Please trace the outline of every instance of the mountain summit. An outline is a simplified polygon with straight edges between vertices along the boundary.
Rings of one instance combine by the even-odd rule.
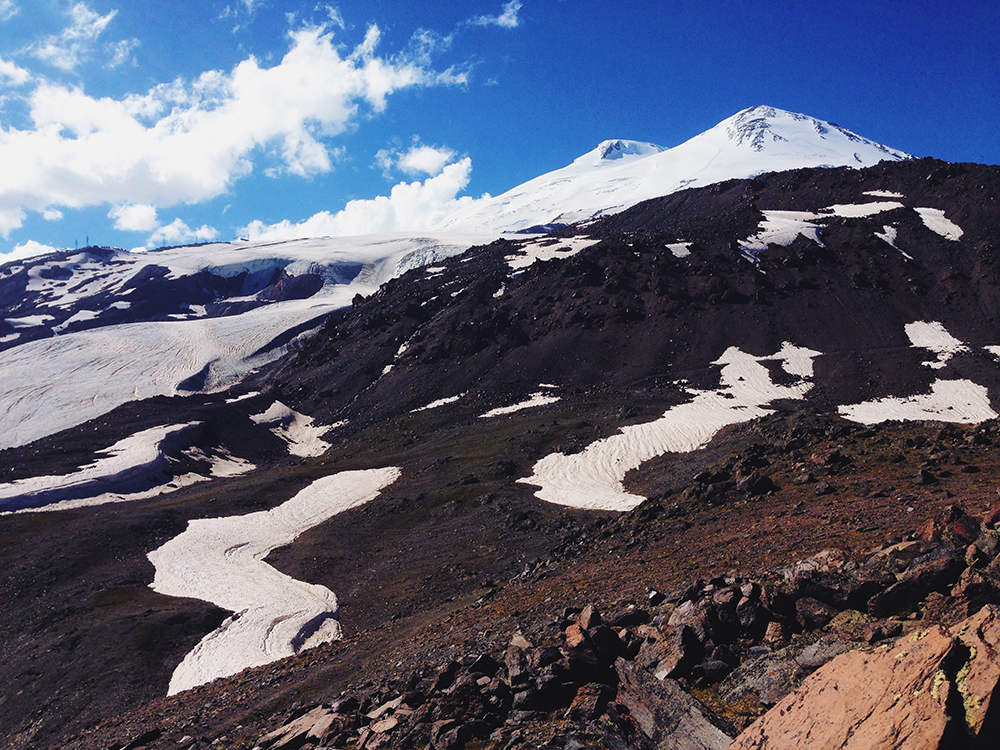
[[[730,179],[753,177],[758,174],[805,167],[870,166],[884,160],[906,160],[912,156],[860,136],[833,123],[767,106],[756,106],[740,112],[674,148],[666,149],[649,143],[621,140],[605,141],[564,168],[537,177],[498,196],[461,209],[441,223],[441,230],[520,231],[535,227],[572,223],[618,212],[645,200],[690,187],[699,187]]]

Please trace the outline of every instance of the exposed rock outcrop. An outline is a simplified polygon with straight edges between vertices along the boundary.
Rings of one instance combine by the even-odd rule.
[[[841,655],[808,677],[800,689],[789,695],[737,738],[730,750],[772,750],[808,747],[853,749],[872,748],[914,749],[995,747],[1000,712],[992,702],[1000,677],[1000,608],[989,604],[974,616],[948,629],[936,626],[901,639],[893,646],[883,646],[871,652],[855,651]]]

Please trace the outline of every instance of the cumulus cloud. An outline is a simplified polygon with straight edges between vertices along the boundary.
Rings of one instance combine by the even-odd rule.
[[[93,45],[117,14],[116,9],[103,16],[90,9],[84,2],[78,2],[69,9],[71,24],[58,34],[49,36],[29,49],[30,53],[38,59],[60,69],[68,71],[74,70],[82,61]]]
[[[132,203],[165,207],[183,202],[194,203],[220,195],[236,180],[250,173],[260,155],[270,155],[278,164],[270,169],[303,176],[332,170],[331,150],[324,141],[345,131],[364,111],[381,113],[391,93],[406,88],[465,83],[466,75],[451,69],[439,73],[407,56],[377,56],[380,32],[372,25],[362,43],[345,57],[325,27],[306,27],[290,33],[290,49],[280,62],[267,69],[251,56],[229,72],[209,71],[192,81],[178,80],[123,99],[89,97],[82,89],[41,81],[28,97],[32,127],[0,129],[0,236],[22,226],[27,210],[40,212],[50,208]],[[106,24],[114,13],[90,21],[92,29],[99,19]]]
[[[179,218],[169,224],[161,226],[152,233],[146,244],[149,248],[167,245],[176,245],[215,240],[219,236],[216,229],[206,224],[194,230]]]
[[[0,58],[0,83],[5,81],[16,86],[22,85],[28,82],[31,77],[30,72],[13,63]]]
[[[285,221],[268,225],[256,220],[242,231],[245,236],[254,241],[275,241],[307,237],[330,236],[346,236],[384,232],[411,231],[425,231],[433,228],[454,211],[472,202],[472,198],[458,195],[468,184],[471,173],[471,159],[464,158],[444,167],[438,174],[423,181],[401,182],[393,187],[389,196],[379,196],[373,199],[352,200],[339,212],[322,211],[299,223]]]
[[[56,209],[46,209],[43,213],[43,218],[47,221],[58,221],[63,219],[63,213]]]
[[[114,228],[121,231],[152,232],[160,226],[158,221],[156,208],[149,204],[124,204],[111,209],[107,216],[114,221]]]
[[[0,263],[6,263],[11,261],[24,259],[50,253],[57,252],[58,248],[43,244],[33,240],[29,240],[14,247],[11,252],[0,254]]]
[[[401,153],[398,149],[388,149],[380,150],[376,155],[376,163],[386,172],[395,169],[412,176],[428,175],[433,177],[441,172],[447,164],[454,160],[455,152],[447,148],[439,148],[416,144],[406,151]]]
[[[469,23],[483,26],[490,25],[494,25],[506,28],[517,28],[520,24],[518,13],[523,4],[518,0],[511,0],[504,4],[500,15],[496,16],[481,16],[471,19]]]

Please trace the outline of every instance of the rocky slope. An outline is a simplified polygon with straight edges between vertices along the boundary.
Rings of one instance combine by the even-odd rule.
[[[877,643],[939,623],[946,629],[993,600],[993,508],[999,471],[993,405],[998,404],[998,168],[914,160],[862,169],[801,169],[680,192],[546,237],[499,241],[403,275],[337,313],[234,391],[131,401],[88,423],[0,453],[8,510],[70,496],[103,504],[3,516],[0,579],[8,604],[0,614],[0,654],[4,661],[0,733],[11,747],[250,746],[310,712],[336,729],[327,742],[407,744],[402,732],[436,744],[667,743],[637,707],[655,695],[684,709],[712,737],[731,736],[796,685],[821,659],[796,660],[816,643],[858,644],[836,628],[863,621]],[[176,665],[232,614],[202,600],[161,595],[150,589],[156,570],[148,557],[197,521],[279,508],[317,481],[344,471],[399,468],[399,477],[376,497],[315,526],[266,557],[267,564],[297,581],[335,593],[344,639],[165,698]],[[602,459],[621,436],[644,435],[628,458],[644,455],[610,484],[625,500],[618,510],[596,510],[540,500],[539,464],[550,456]],[[100,496],[92,493],[108,448],[158,427],[190,424],[181,442],[153,444],[155,473],[107,473]],[[789,679],[736,691],[734,678],[770,657]],[[819,578],[779,572],[828,549],[837,549]],[[674,685],[656,680],[657,667],[678,643],[686,648]],[[513,680],[507,652],[517,631],[525,640],[526,680]],[[719,419],[707,438],[695,429],[710,407]],[[223,459],[244,461],[243,470],[212,475]],[[576,617],[592,602],[606,625]],[[953,684],[965,663],[940,667]],[[168,485],[194,472],[203,482]],[[960,637],[940,629],[939,645]],[[129,493],[170,490],[127,501]]]

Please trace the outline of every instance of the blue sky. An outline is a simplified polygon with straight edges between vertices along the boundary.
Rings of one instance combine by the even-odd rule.
[[[474,0],[467,2],[207,0],[197,3],[161,2],[0,0],[0,254],[91,243],[129,248],[220,239],[425,228],[471,197],[497,193],[566,164],[607,138],[631,138],[673,147],[749,105],[766,104],[832,121],[891,147],[948,160],[1000,163],[1000,34],[1000,5],[993,3],[886,2],[642,1],[623,6],[586,0]]]

